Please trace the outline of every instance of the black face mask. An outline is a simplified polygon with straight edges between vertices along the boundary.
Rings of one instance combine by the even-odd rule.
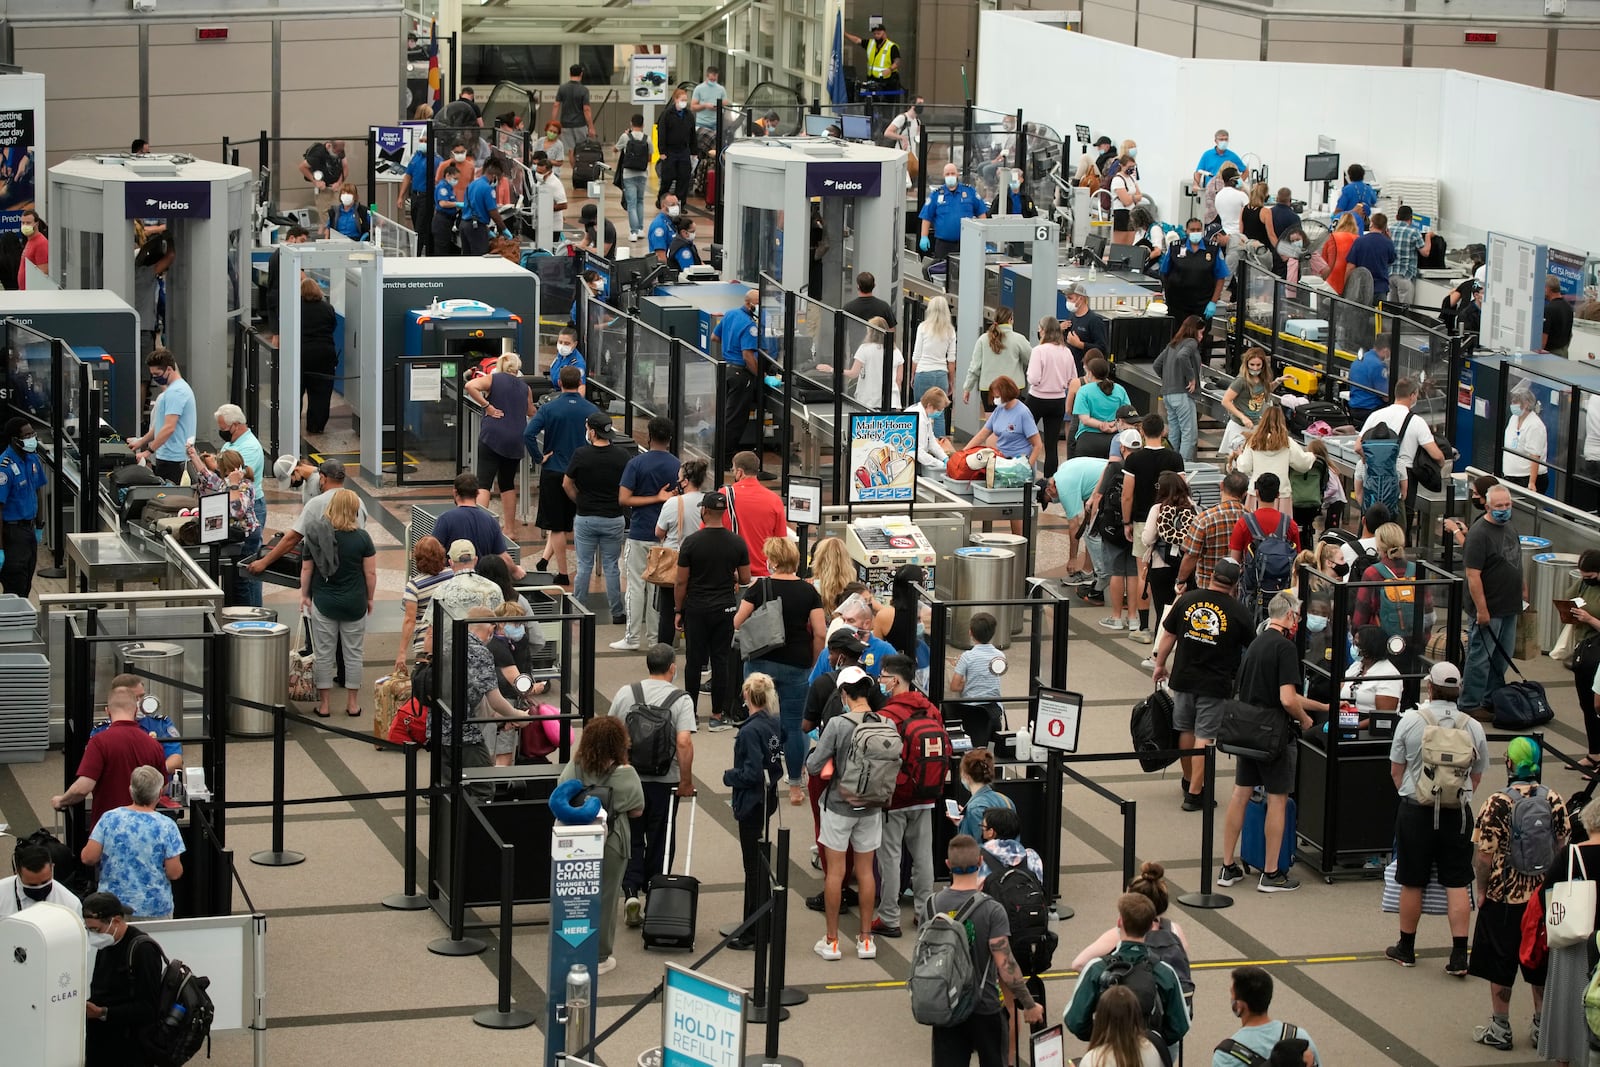
[[[914,104],[914,114],[920,115],[924,113],[925,105],[923,104]]]
[[[1473,498],[1471,502],[1474,509],[1480,511],[1486,510],[1486,505],[1485,501],[1479,498]]]
[[[21,888],[24,895],[34,902],[46,902],[53,890],[53,882],[47,882],[38,886],[32,886],[22,885]]]
[[[1583,577],[1582,582],[1583,586],[1588,587],[1600,587],[1600,577]]]

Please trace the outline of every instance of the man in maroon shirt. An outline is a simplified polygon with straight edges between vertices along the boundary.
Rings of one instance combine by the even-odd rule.
[[[146,764],[164,775],[166,759],[162,745],[138,724],[137,694],[142,684],[138,675],[120,674],[113,678],[107,706],[111,726],[90,739],[78,768],[76,781],[62,794],[52,798],[52,805],[57,811],[79,803],[93,793],[93,803],[88,827],[91,831],[104,813],[131,803],[130,782],[133,769]]]
[[[732,504],[726,526],[742,537],[748,547],[752,578],[769,576],[764,545],[769,537],[788,537],[786,513],[782,499],[778,493],[762,485],[758,476],[760,462],[755,452],[743,451],[736,454],[733,460],[733,473],[736,480],[724,491]]]

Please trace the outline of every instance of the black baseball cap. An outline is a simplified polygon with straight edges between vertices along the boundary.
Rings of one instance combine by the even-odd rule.
[[[719,492],[710,492],[703,495],[701,501],[702,510],[713,511],[728,511],[728,502],[726,496]]]
[[[1103,147],[1112,145],[1114,143],[1108,136],[1102,135],[1094,142],[1095,147]]]
[[[586,424],[588,428],[597,432],[604,432],[609,433],[613,425],[611,418],[606,414],[599,412],[595,412],[586,417]]]
[[[84,917],[105,920],[118,916],[128,916],[133,914],[133,908],[123,904],[118,897],[108,892],[100,891],[88,895],[82,900],[81,909]]]
[[[846,654],[859,659],[866,651],[866,646],[856,635],[852,628],[844,626],[831,633],[827,640],[826,647],[828,652]]]
[[[1143,417],[1133,405],[1129,404],[1124,404],[1117,409],[1116,416],[1117,420],[1130,423],[1142,421]]]

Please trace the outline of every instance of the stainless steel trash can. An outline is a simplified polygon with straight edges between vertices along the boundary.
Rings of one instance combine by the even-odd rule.
[[[1535,568],[1534,557],[1551,550],[1551,541],[1546,538],[1530,535],[1521,535],[1519,539],[1521,545],[1522,563],[1525,582],[1531,593],[1535,578]],[[1529,603],[1537,604],[1536,600]]]
[[[246,621],[263,621],[276,622],[278,618],[278,613],[276,609],[243,605],[223,607],[218,614],[221,624],[225,626],[230,623]]]
[[[974,605],[954,608],[950,615],[947,643],[964,649],[972,647],[970,632],[971,616],[976,612],[987,611],[995,616],[997,625],[993,644],[998,648],[1008,648],[1011,644],[1013,607],[997,606],[993,602],[1010,596],[1007,584],[1017,556],[1012,550],[985,546],[963,546],[954,553],[954,599],[958,601],[977,601]]]
[[[156,698],[159,704],[159,714],[169,717],[183,733],[184,690],[161,679],[170,679],[180,682],[186,681],[184,674],[184,647],[172,643],[140,641],[121,646],[120,652],[126,668],[140,673],[147,696]]]
[[[1529,585],[1529,605],[1538,611],[1540,651],[1547,652],[1554,647],[1562,626],[1559,616],[1551,603],[1554,599],[1565,595],[1579,573],[1577,569],[1578,555],[1572,553],[1542,552],[1533,556],[1534,573]]]
[[[244,620],[222,626],[230,644],[228,691],[230,696],[243,696],[260,703],[270,705],[286,704],[288,683],[287,671],[291,636],[289,626],[270,620]],[[227,713],[228,734],[244,736],[267,736],[273,733],[274,715],[256,708],[230,701]]]
[[[1028,539],[1018,534],[994,532],[974,532],[970,538],[971,544],[1004,549],[1014,554],[1005,582],[1005,597],[1015,599],[1025,598],[1027,594],[1026,583],[1027,551]],[[1009,633],[1013,635],[1021,634],[1027,612],[1022,609],[1010,608],[1011,622]]]

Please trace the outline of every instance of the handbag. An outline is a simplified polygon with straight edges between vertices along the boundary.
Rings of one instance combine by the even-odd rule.
[[[1550,658],[1569,670],[1574,670],[1577,646],[1576,636],[1574,624],[1568,623],[1563,626],[1556,642],[1549,653]]]
[[[1446,915],[1448,911],[1447,891],[1438,880],[1437,867],[1430,872],[1430,881],[1423,890],[1422,912],[1429,915]],[[1386,913],[1398,913],[1401,889],[1397,879],[1397,861],[1391,860],[1384,870],[1384,883],[1381,898],[1381,910]],[[1470,884],[1467,889],[1470,910],[1475,910],[1475,892]]]
[[[1270,762],[1280,757],[1289,741],[1290,720],[1281,708],[1259,706],[1235,700],[1225,701],[1216,743],[1219,751],[1262,762]]]
[[[655,586],[672,587],[676,586],[678,566],[678,549],[670,548],[662,543],[649,547],[643,577],[645,582]],[[685,507],[682,493],[677,498],[677,508],[678,528],[681,537],[684,528],[685,516]]]
[[[761,583],[763,601],[740,626],[735,635],[742,656],[746,661],[756,659],[786,643],[787,637],[781,599],[772,596],[770,578],[762,578]]]
[[[1555,883],[1547,893],[1545,920],[1547,941],[1552,950],[1583,944],[1595,931],[1596,883],[1588,879],[1580,847],[1575,845],[1568,848],[1567,881]],[[1574,879],[1574,868],[1581,878]]]
[[[289,677],[287,698],[297,701],[309,701],[317,699],[317,692],[313,680],[314,652],[309,651],[311,644],[309,620],[302,614],[301,621],[301,639],[298,648],[290,651],[288,658]]]
[[[1531,970],[1537,969],[1544,963],[1549,951],[1541,889],[1530,896],[1523,909],[1520,926],[1519,962]]]

